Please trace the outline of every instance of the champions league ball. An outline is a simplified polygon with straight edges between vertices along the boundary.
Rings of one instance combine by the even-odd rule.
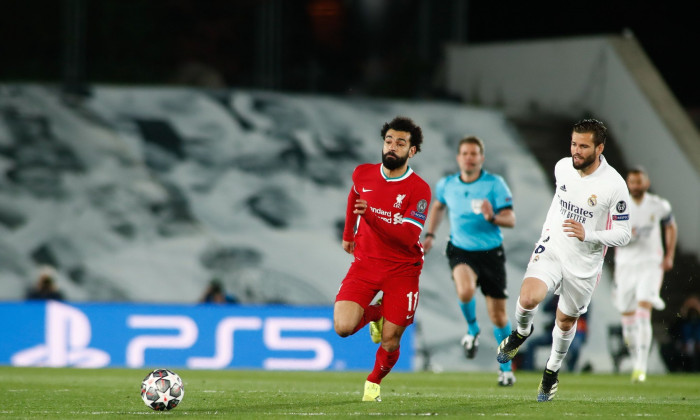
[[[166,369],[156,369],[148,374],[142,381],[141,390],[141,397],[145,404],[154,410],[159,411],[170,410],[176,407],[182,400],[184,396],[184,387],[181,378],[175,373]]]

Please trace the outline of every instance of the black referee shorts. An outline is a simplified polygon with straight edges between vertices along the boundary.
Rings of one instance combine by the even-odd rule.
[[[477,286],[480,287],[483,295],[499,299],[506,299],[508,296],[507,289],[505,263],[506,262],[505,253],[502,245],[496,248],[484,251],[467,251],[455,246],[450,242],[448,242],[446,252],[451,270],[459,264],[465,264],[471,267],[477,276]]]

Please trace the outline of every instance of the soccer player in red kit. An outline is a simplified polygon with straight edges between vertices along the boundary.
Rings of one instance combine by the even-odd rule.
[[[349,193],[342,244],[344,250],[353,255],[354,259],[336,297],[334,309],[334,327],[338,335],[345,337],[353,334],[369,323],[372,340],[381,344],[377,350],[374,368],[366,380],[363,401],[380,401],[380,384],[398,360],[401,335],[413,321],[419,298],[419,277],[423,263],[423,249],[419,239],[427,214],[431,195],[430,186],[408,166],[408,160],[421,150],[422,130],[409,118],[397,117],[382,127],[383,150],[381,164],[362,164],[355,169],[352,177],[353,185]],[[371,306],[373,300],[379,291],[384,292],[381,300]]]

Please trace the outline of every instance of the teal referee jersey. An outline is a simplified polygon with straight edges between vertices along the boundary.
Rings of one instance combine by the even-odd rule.
[[[494,210],[494,214],[513,205],[511,191],[502,177],[482,169],[481,173],[478,179],[470,183],[462,181],[459,173],[449,175],[439,180],[436,186],[436,199],[447,207],[451,231],[450,240],[454,246],[469,251],[483,251],[495,248],[502,244],[503,236],[500,228],[496,225],[485,220],[481,212],[481,205],[484,200],[489,200]]]

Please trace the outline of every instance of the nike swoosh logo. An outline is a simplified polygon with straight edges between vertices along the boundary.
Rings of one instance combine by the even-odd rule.
[[[365,189],[363,186],[362,191],[363,192],[370,192],[374,190],[369,189]]]
[[[406,319],[411,319],[414,315],[408,315],[407,314]]]

